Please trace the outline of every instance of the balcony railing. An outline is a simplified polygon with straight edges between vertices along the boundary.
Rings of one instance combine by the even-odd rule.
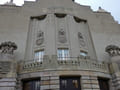
[[[36,59],[32,60],[28,60],[20,62],[24,64],[23,65],[22,68],[23,66],[23,70],[27,70],[27,71],[37,68],[35,69],[39,69],[43,66],[42,65],[43,62],[38,59],[34,60]]]
[[[70,60],[58,61],[59,66],[63,68],[70,69],[71,69],[71,70],[76,68],[82,70],[91,70],[95,71],[108,72],[108,64],[104,62],[96,61],[85,59],[80,59],[78,58],[77,60],[73,59]],[[68,67],[69,66],[71,67]]]
[[[20,67],[20,73],[30,72],[34,72],[47,69],[66,70],[64,69],[69,70],[85,70],[98,71],[107,73],[109,72],[108,68],[108,64],[104,62],[102,62],[88,58],[80,57],[75,58],[77,57],[70,57],[64,60],[59,60],[61,59],[56,57],[58,56],[53,56],[50,58],[47,56],[45,56],[42,62],[35,60],[21,61],[20,64],[21,62]]]

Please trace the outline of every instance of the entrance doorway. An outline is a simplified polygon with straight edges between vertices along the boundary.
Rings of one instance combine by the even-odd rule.
[[[40,79],[33,79],[29,80],[24,80],[23,83],[23,90],[40,90]]]
[[[99,78],[98,79],[100,90],[109,90],[109,79]]]
[[[80,81],[80,77],[60,77],[60,90],[81,90]]]

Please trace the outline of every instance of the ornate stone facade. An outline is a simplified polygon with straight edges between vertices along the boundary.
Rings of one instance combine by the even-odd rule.
[[[0,43],[1,41],[0,48],[0,90],[60,90],[64,90],[64,86],[69,90],[73,88],[73,90],[81,90],[120,90],[120,79],[119,81],[120,73],[120,47],[119,49],[120,41],[120,25],[114,21],[113,17],[107,12],[101,9],[95,12],[90,9],[90,7],[86,6],[79,5],[72,1],[75,0],[38,0],[35,2],[31,2],[25,1],[25,4],[23,6],[7,5],[2,5],[0,8]],[[3,41],[8,41],[4,43]]]

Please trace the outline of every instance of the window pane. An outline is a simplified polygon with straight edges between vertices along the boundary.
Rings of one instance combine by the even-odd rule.
[[[67,49],[58,49],[57,53],[59,61],[60,60],[68,60],[69,54],[69,50]]]
[[[77,88],[78,88],[78,81],[77,80],[73,80],[72,82],[74,87]]]
[[[62,80],[61,83],[64,89],[65,88],[67,87],[67,80]]]
[[[33,58],[37,61],[43,61],[44,51],[45,50],[39,50],[41,51],[36,51],[35,54],[35,58]]]
[[[80,55],[83,56],[87,56],[88,54],[88,53],[84,51],[80,51]]]

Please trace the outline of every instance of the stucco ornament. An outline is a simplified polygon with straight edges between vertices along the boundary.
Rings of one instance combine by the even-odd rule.
[[[55,16],[59,18],[65,18],[66,16],[66,14],[60,13],[55,13]]]
[[[15,52],[13,51],[17,49],[17,46],[14,42],[9,41],[1,43],[0,48],[2,54],[11,54],[11,55]]]
[[[116,56],[120,55],[120,48],[118,46],[114,45],[108,45],[105,49],[106,52],[111,56]]]
[[[67,41],[66,37],[66,33],[62,27],[58,32],[58,36],[60,44],[61,43],[66,43]]]
[[[79,18],[74,16],[74,20],[78,23],[84,22],[84,23],[88,22],[86,20],[82,19]]]
[[[83,47],[86,46],[84,40],[84,39],[81,33],[79,31],[78,33],[78,37],[80,45],[81,46]]]
[[[44,40],[44,32],[40,30],[37,34],[36,46],[37,45],[39,45],[43,44]]]

